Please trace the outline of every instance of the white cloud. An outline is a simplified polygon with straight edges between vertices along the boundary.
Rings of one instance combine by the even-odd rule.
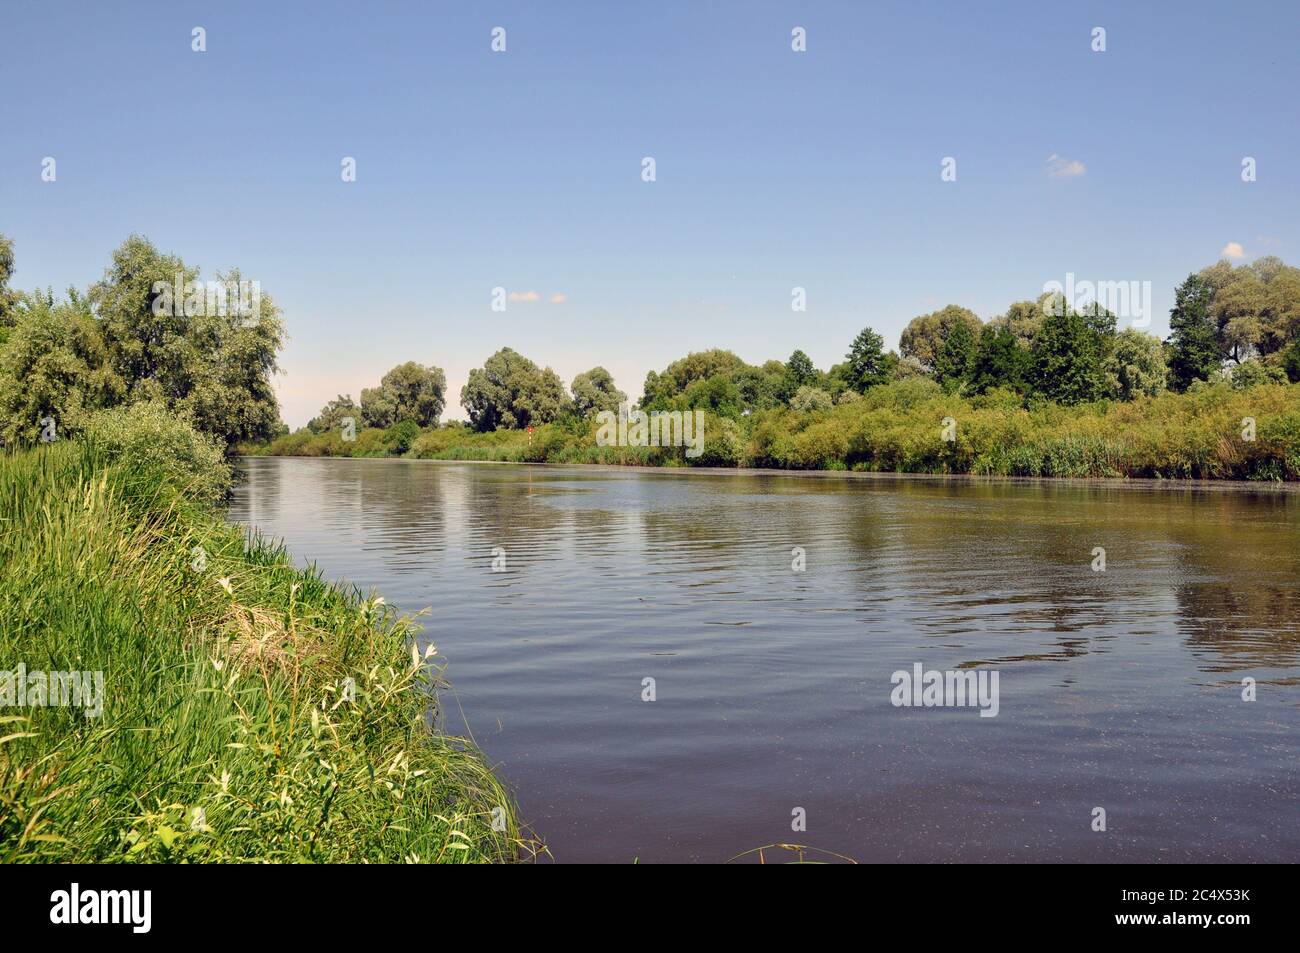
[[[525,292],[510,292],[508,296],[508,300],[514,302],[535,302],[540,300],[540,294],[534,290],[530,290]]]
[[[1053,177],[1075,177],[1084,175],[1086,171],[1085,164],[1077,160],[1069,160],[1064,157],[1054,153],[1047,159],[1048,176]]]
[[[567,299],[567,294],[560,292],[558,292],[551,295],[548,300],[553,304],[559,304],[564,303]]]
[[[1245,253],[1242,245],[1237,242],[1228,242],[1220,253],[1222,257],[1235,260],[1241,259],[1245,257]]]

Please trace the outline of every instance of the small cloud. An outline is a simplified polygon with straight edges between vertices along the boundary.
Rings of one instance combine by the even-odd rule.
[[[1245,253],[1242,245],[1237,242],[1228,242],[1222,250],[1220,255],[1224,258],[1238,260],[1245,257]]]
[[[558,292],[551,295],[547,300],[552,304],[563,304],[567,299],[567,294],[560,292]]]
[[[1075,177],[1084,175],[1086,171],[1085,165],[1077,160],[1069,160],[1064,157],[1054,153],[1047,159],[1048,176],[1053,177]]]
[[[523,292],[510,292],[508,296],[508,300],[514,302],[535,302],[541,299],[539,293],[533,290]]]

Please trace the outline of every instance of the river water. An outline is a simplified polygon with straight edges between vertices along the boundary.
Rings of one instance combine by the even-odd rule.
[[[440,696],[445,728],[471,734],[518,797],[522,814],[558,861],[724,861],[771,843],[796,843],[863,861],[1300,861],[1300,494],[1250,487],[710,473],[369,460],[249,458],[230,516],[285,541],[296,558],[413,612],[429,606],[424,635],[436,644],[454,690]],[[997,704],[904,706],[892,675],[927,671],[997,673]]]

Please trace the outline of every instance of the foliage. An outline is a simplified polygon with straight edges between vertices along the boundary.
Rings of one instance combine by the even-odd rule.
[[[874,386],[884,383],[889,377],[889,367],[883,353],[883,338],[868,326],[856,336],[847,355],[845,379],[849,387],[861,393]]]
[[[10,242],[0,239],[0,286],[4,331],[0,360],[0,427],[8,444],[33,441],[41,418],[53,416],[62,432],[75,432],[82,417],[92,410],[140,401],[159,402],[203,432],[220,438],[228,449],[239,442],[266,440],[280,430],[278,407],[271,384],[284,331],[278,310],[268,295],[249,296],[248,313],[241,313],[240,302],[223,298],[228,283],[237,289],[243,280],[238,271],[217,275],[211,298],[196,271],[176,257],[162,254],[144,238],[131,236],[115,252],[103,278],[84,296],[70,288],[66,302],[38,293],[15,298],[5,287],[13,259]]]
[[[1222,357],[1241,364],[1253,355],[1266,356],[1283,350],[1300,333],[1300,269],[1286,265],[1277,257],[1267,256],[1234,268],[1226,259],[1202,270],[1198,275],[1209,287],[1208,315],[1215,327]]]
[[[341,429],[345,418],[351,417],[358,426],[362,423],[361,407],[348,395],[338,395],[324,405],[317,417],[311,419],[307,425],[307,430],[318,434]]]
[[[979,318],[967,308],[950,304],[943,309],[912,319],[900,335],[899,352],[903,358],[913,358],[924,367],[933,369],[937,367],[940,356],[943,352],[945,344],[955,327],[964,326],[971,337],[979,334],[981,326]]]
[[[1079,313],[1059,297],[1047,310],[1031,348],[1031,372],[1034,391],[1048,400],[1067,405],[1098,400],[1107,394],[1105,365],[1114,331],[1114,318],[1095,305],[1088,314]]]
[[[964,320],[955,320],[950,326],[941,342],[933,365],[935,379],[949,392],[959,392],[970,379],[976,362],[977,341],[969,323]]]
[[[1029,370],[1029,352],[1021,346],[1009,325],[990,323],[981,327],[969,376],[970,391],[978,395],[999,387],[1020,391],[1026,390]]]
[[[102,410],[89,415],[85,421],[81,436],[95,456],[141,479],[166,483],[188,497],[210,503],[220,502],[230,490],[232,470],[225,460],[224,447],[216,438],[200,433],[187,423],[177,418],[159,403],[141,402],[132,405]]]
[[[55,434],[66,436],[77,432],[89,411],[121,402],[125,391],[122,380],[108,368],[106,351],[100,330],[84,299],[74,294],[72,301],[58,303],[45,296],[30,296],[16,312],[14,325],[0,354],[0,417],[4,442],[10,446],[36,443],[43,429],[41,421],[50,418]]]
[[[1235,390],[1246,390],[1264,384],[1285,384],[1289,382],[1286,372],[1280,367],[1264,364],[1257,360],[1248,360],[1234,367],[1230,375],[1231,386]]]
[[[790,400],[790,407],[797,411],[812,411],[830,408],[835,403],[830,394],[825,391],[815,387],[805,385],[800,387]],[[849,390],[844,393],[854,393]]]
[[[584,417],[591,417],[603,410],[616,411],[620,404],[627,402],[627,395],[616,387],[611,374],[603,367],[598,366],[575,376],[571,384],[573,403],[576,413]]]
[[[478,862],[513,858],[523,845],[512,801],[472,745],[430,729],[431,690],[440,685],[437,657],[410,619],[399,618],[380,598],[337,589],[312,572],[296,569],[285,550],[254,538],[160,479],[145,479],[126,452],[107,459],[99,449],[72,441],[0,458],[0,497],[8,525],[0,540],[0,656],[25,660],[30,670],[104,672],[103,706],[98,718],[72,706],[5,711],[0,743],[0,858],[8,862],[311,862],[315,863]]]
[[[570,411],[572,406],[559,378],[551,368],[540,369],[531,361],[509,348],[503,348],[486,360],[484,367],[471,370],[467,383],[461,390],[461,401],[475,430],[488,431],[500,428],[523,428],[533,423],[547,423]]]
[[[1214,288],[1208,280],[1198,275],[1190,275],[1175,291],[1175,305],[1170,314],[1171,336],[1169,340],[1169,385],[1173,390],[1184,391],[1196,380],[1209,380],[1220,369],[1221,355],[1215,322],[1210,310]]]
[[[1212,478],[1300,480],[1300,386],[1264,382],[1237,391],[1227,382],[1200,384],[1186,393],[1139,394],[1129,403],[1101,401],[1067,406],[1026,397],[1009,387],[993,387],[971,397],[948,393],[925,375],[878,386],[855,398],[815,410],[769,408],[738,419],[706,413],[704,455],[690,460],[679,448],[596,446],[594,424],[560,421],[539,427],[532,437],[518,429],[478,433],[458,423],[424,431],[404,455],[412,458],[663,466],[699,465],[992,474],[1024,476]],[[336,433],[316,436],[304,432],[275,441],[266,452],[290,455],[390,455],[381,431],[364,431],[353,444],[340,443]],[[1257,419],[1256,440],[1243,439],[1241,421],[1248,416]],[[943,420],[950,417],[956,422],[954,442],[943,439]]]
[[[1011,304],[1006,313],[993,318],[989,323],[996,328],[1005,328],[1011,332],[1020,346],[1027,350],[1031,348],[1046,315],[1044,306],[1055,297],[1049,293],[1045,293],[1035,301],[1022,301]]]
[[[1163,347],[1159,339],[1133,328],[1127,328],[1117,334],[1104,365],[1109,395],[1119,400],[1130,401],[1140,396],[1154,396],[1165,389],[1168,374]]]
[[[420,427],[436,426],[444,408],[446,383],[444,371],[440,367],[425,366],[413,361],[408,361],[393,368],[383,376],[377,388],[364,388],[361,393],[361,417],[366,426],[385,428],[402,421],[413,421]]]

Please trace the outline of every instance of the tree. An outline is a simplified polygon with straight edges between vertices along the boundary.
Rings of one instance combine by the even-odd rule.
[[[662,374],[651,371],[646,377],[641,404],[642,409],[671,409],[673,399],[687,389],[693,382],[705,380],[721,373],[733,379],[749,366],[730,350],[711,349],[703,352],[691,352],[687,356],[669,364]]]
[[[1033,340],[1042,324],[1045,315],[1044,304],[1053,297],[1050,293],[1045,293],[1036,301],[1022,301],[1011,304],[1006,313],[993,318],[989,323],[995,327],[1006,327],[1013,335],[1021,347],[1027,351],[1031,349]]]
[[[886,382],[890,368],[883,351],[883,338],[868,326],[856,336],[847,355],[848,368],[845,378],[851,388],[861,394],[871,387]]]
[[[201,431],[222,438],[228,449],[240,441],[267,439],[280,428],[278,405],[271,384],[283,332],[279,313],[269,296],[258,294],[228,302],[226,286],[240,287],[240,273],[218,274],[215,282],[199,283],[198,272],[174,256],[163,255],[146,239],[133,235],[115,250],[105,275],[84,297],[70,288],[67,302],[57,304],[50,294],[26,296],[18,305],[4,286],[12,269],[12,250],[7,240],[0,244],[0,286],[4,291],[4,336],[5,394],[0,397],[12,416],[4,423],[13,437],[33,425],[26,419],[38,405],[68,428],[87,410],[143,401],[157,402]]]
[[[425,366],[413,361],[408,361],[393,368],[383,376],[378,388],[364,388],[361,393],[361,412],[365,426],[385,428],[402,421],[410,420],[420,427],[436,426],[445,405],[446,379],[442,369],[434,366]]]
[[[1300,383],[1300,337],[1298,337],[1284,353],[1281,364],[1291,383]]]
[[[1032,381],[1035,392],[1046,398],[1066,405],[1099,400],[1107,394],[1107,384],[1103,363],[1108,352],[1105,336],[1108,327],[1113,333],[1114,316],[1103,315],[1099,306],[1094,306],[1094,315],[1082,315],[1062,300],[1048,308],[1031,347]]]
[[[1267,256],[1249,264],[1233,267],[1226,259],[1202,270],[1199,275],[1212,288],[1207,310],[1216,328],[1223,357],[1239,365],[1255,356],[1267,357],[1284,349],[1300,330],[1300,269],[1289,266],[1276,257]]]
[[[833,406],[834,402],[830,394],[820,388],[804,385],[799,388],[790,400],[790,406],[793,410],[805,412],[828,409]],[[844,393],[852,393],[850,390]]]
[[[970,378],[976,358],[976,338],[969,325],[964,321],[958,320],[953,323],[943,340],[941,348],[935,359],[934,374],[937,381],[948,391],[957,393]]]
[[[540,369],[531,361],[509,348],[503,348],[486,360],[484,367],[471,370],[467,384],[461,389],[461,401],[467,412],[472,426],[479,431],[489,431],[501,428],[522,428],[534,423],[544,423],[556,419],[573,407],[557,374],[550,368]]]
[[[54,302],[51,296],[32,295],[16,314],[15,323],[0,356],[0,430],[6,445],[33,443],[41,436],[43,419],[52,418],[56,436],[78,431],[90,412],[122,402],[126,390],[124,382],[110,369],[100,327],[91,314],[85,300],[73,292],[71,302]]]
[[[17,296],[10,290],[9,283],[12,277],[15,262],[12,241],[0,233],[0,347],[7,337],[8,331],[16,321]]]
[[[991,322],[981,328],[974,360],[969,377],[972,393],[982,394],[996,387],[1005,387],[1021,392],[1025,391],[1029,359],[1027,350],[1022,348],[1009,324],[995,325]]]
[[[740,391],[732,377],[724,373],[718,373],[706,379],[695,381],[665,409],[696,410],[707,410],[719,416],[733,419],[741,417],[743,409]]]
[[[1266,384],[1288,384],[1288,376],[1282,367],[1266,365],[1257,360],[1249,360],[1234,366],[1231,375],[1231,385],[1234,390],[1245,390],[1255,386]]]
[[[98,318],[109,368],[125,384],[125,401],[160,401],[171,411],[190,420],[198,430],[223,438],[228,448],[241,441],[268,439],[279,427],[278,405],[271,382],[284,332],[280,314],[269,295],[259,293],[233,302],[223,295],[227,287],[239,288],[243,279],[238,271],[217,275],[211,292],[199,279],[199,273],[175,256],[161,254],[146,238],[131,235],[115,252],[103,278],[90,289],[89,300]]]
[[[776,360],[770,360],[759,366],[745,365],[732,374],[732,379],[738,389],[742,407],[752,412],[777,406],[780,402],[780,395],[785,383],[785,365]]]
[[[1192,274],[1175,291],[1175,305],[1170,314],[1170,335],[1169,381],[1171,388],[1177,391],[1185,391],[1195,380],[1207,380],[1218,371],[1222,362],[1216,324],[1209,310],[1214,288],[1206,278]]]
[[[1168,373],[1163,347],[1159,339],[1133,328],[1127,328],[1116,335],[1115,343],[1105,363],[1105,372],[1111,396],[1124,401],[1130,401],[1140,396],[1153,396],[1165,390]]]
[[[598,366],[574,377],[570,388],[577,413],[585,417],[590,417],[602,410],[616,411],[620,404],[627,402],[627,395],[615,386],[612,376],[605,368]]]
[[[813,383],[818,374],[809,356],[801,350],[795,350],[784,366],[780,396],[787,401],[803,386]]]
[[[348,395],[339,395],[324,405],[318,416],[310,420],[307,425],[307,429],[317,434],[338,430],[342,425],[344,418],[351,417],[358,422],[362,417],[361,407]]]
[[[951,304],[940,310],[913,318],[900,335],[899,352],[903,358],[913,358],[929,369],[935,368],[943,349],[944,343],[954,328],[964,324],[972,336],[977,335],[981,327],[980,319],[969,309]]]

